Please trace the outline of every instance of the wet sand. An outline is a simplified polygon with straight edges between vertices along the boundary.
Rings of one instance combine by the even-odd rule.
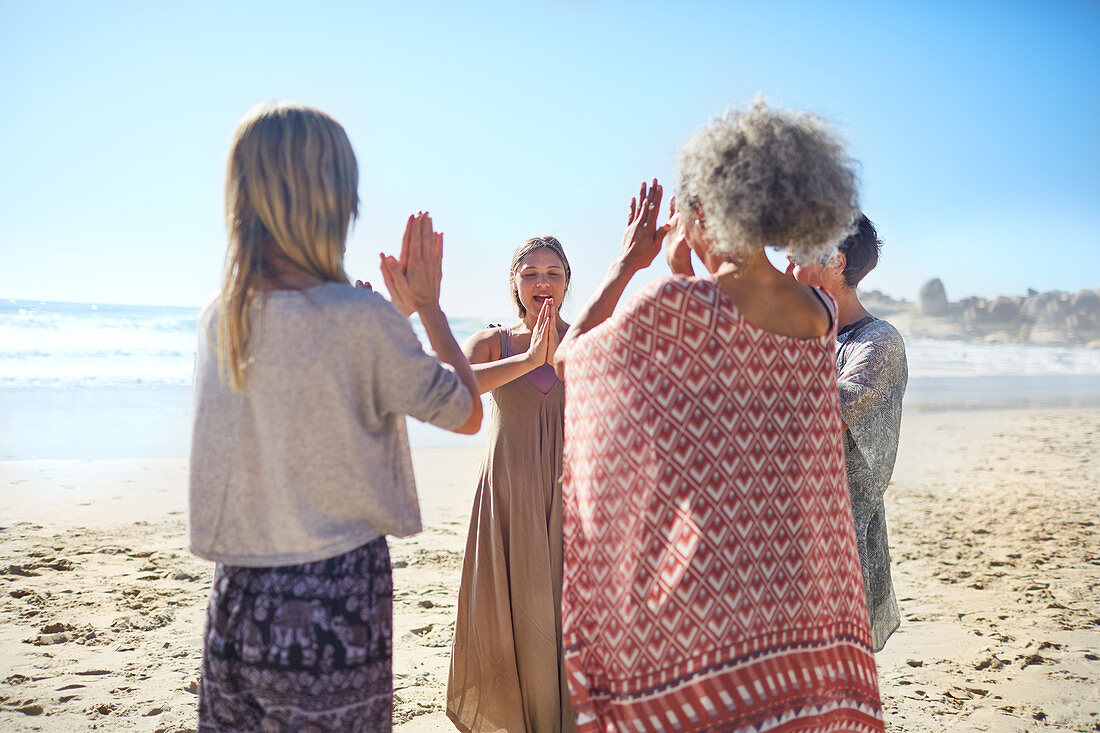
[[[898,731],[1100,730],[1100,540],[1100,409],[907,413],[897,471],[886,502],[903,624],[877,659],[888,727]],[[186,465],[175,459],[8,461],[0,468],[0,730],[194,730],[201,627],[213,566],[186,553]],[[418,448],[414,459],[421,492],[425,531],[413,538],[391,541],[395,582],[395,726],[400,733],[452,729],[442,712],[455,600],[470,504],[483,450],[477,447]]]

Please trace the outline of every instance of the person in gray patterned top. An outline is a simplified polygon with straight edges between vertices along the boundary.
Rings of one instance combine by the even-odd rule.
[[[864,214],[859,216],[856,231],[839,245],[837,254],[826,263],[803,266],[792,263],[786,270],[802,283],[821,287],[838,302],[837,360],[841,413],[846,428],[844,438],[848,481],[875,651],[880,651],[901,622],[892,582],[883,495],[887,489],[895,463],[899,438],[903,398],[908,376],[904,342],[899,332],[889,323],[872,315],[860,302],[855,286],[876,266],[881,244],[874,226]]]

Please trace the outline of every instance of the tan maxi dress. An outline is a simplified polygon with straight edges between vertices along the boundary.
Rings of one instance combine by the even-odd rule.
[[[464,560],[447,693],[447,715],[461,732],[501,731],[543,733],[575,730],[561,659],[562,522],[561,478],[563,438],[564,384],[556,379],[545,395],[527,375],[493,390],[487,455],[476,492]],[[500,329],[502,355],[511,355],[507,331]]]

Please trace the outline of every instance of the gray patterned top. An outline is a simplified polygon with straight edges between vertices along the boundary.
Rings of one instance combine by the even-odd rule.
[[[862,327],[837,336],[837,360],[841,414],[848,428],[844,435],[847,472],[858,546],[871,621],[872,639],[875,651],[880,651],[901,622],[891,578],[887,530],[883,497],[889,483],[897,455],[903,398],[908,376],[904,342],[899,332],[885,320],[875,320]]]

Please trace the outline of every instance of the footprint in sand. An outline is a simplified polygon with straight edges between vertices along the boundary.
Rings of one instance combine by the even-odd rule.
[[[59,558],[48,562],[43,566],[54,570],[66,572],[75,570],[78,566],[70,560],[63,558]]]
[[[412,629],[410,633],[418,638],[420,646],[431,648],[441,648],[450,647],[453,635],[453,628],[449,625],[429,624],[425,626]]]
[[[121,554],[125,554],[129,555],[132,551],[130,548],[118,546],[102,546],[94,550],[94,551],[101,554],[117,555]]]
[[[977,670],[984,670],[988,669],[992,671],[999,670],[1011,663],[1005,660],[999,659],[996,655],[992,655],[975,664],[974,667]]]
[[[1021,669],[1034,665],[1053,665],[1055,660],[1041,656],[1037,652],[1029,655],[1021,655],[1017,657],[1018,660],[1022,659]]]
[[[112,629],[118,631],[134,630],[141,631],[149,631],[167,626],[173,619],[171,615],[160,613],[120,617],[110,624]]]
[[[91,715],[109,715],[118,707],[117,704],[111,703],[100,703],[84,710],[85,713]]]
[[[0,571],[0,576],[38,577],[41,573],[34,571],[34,565],[10,565]]]
[[[38,636],[22,640],[26,643],[38,646],[44,646],[70,642],[86,645],[108,642],[100,639],[99,634],[95,628],[88,624],[77,626],[62,622],[52,621],[41,625]]]

